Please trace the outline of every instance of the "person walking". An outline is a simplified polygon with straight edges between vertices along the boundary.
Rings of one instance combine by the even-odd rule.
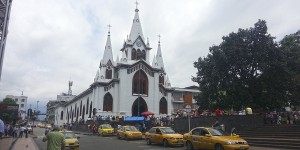
[[[24,130],[25,138],[28,138],[28,127],[26,126]]]
[[[0,118],[0,138],[1,140],[4,133],[4,131],[5,125],[4,127],[4,123]]]
[[[64,150],[65,143],[65,139],[63,134],[59,132],[60,128],[59,126],[55,125],[52,131],[53,132],[50,132],[44,137],[42,141],[44,142],[48,141],[47,144],[47,150]]]

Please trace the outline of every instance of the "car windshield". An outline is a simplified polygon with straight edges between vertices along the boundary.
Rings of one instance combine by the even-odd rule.
[[[174,130],[168,127],[169,128],[161,128],[162,133],[169,134],[174,134],[176,132]]]
[[[69,139],[76,138],[75,134],[72,132],[63,132],[65,139]]]
[[[133,126],[127,126],[129,127],[125,127],[125,131],[137,131],[137,128]]]
[[[102,128],[107,129],[107,128],[111,128],[113,127],[109,124],[104,124],[103,123]]]
[[[219,130],[211,128],[208,129],[208,130],[211,134],[213,136],[228,136],[228,133],[224,132],[223,130]]]

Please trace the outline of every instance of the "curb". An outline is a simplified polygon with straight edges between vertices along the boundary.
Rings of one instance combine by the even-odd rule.
[[[39,150],[38,146],[36,144],[33,139],[33,138],[30,137],[30,139],[34,146],[36,150]]]
[[[13,150],[15,143],[17,142],[18,138],[16,138],[12,143],[9,149],[9,150]]]

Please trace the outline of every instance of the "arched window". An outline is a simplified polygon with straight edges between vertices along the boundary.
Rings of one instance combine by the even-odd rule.
[[[69,118],[69,112],[67,107],[67,109],[66,120],[70,119]]]
[[[167,102],[165,98],[163,98],[165,97],[161,98],[159,105],[159,113],[162,114],[167,114]]]
[[[84,119],[85,113],[84,114],[85,110],[85,105],[83,105],[82,118],[80,119]]]
[[[78,121],[78,120],[79,114],[78,116],[79,112],[79,108],[77,108],[77,114],[76,121]]]
[[[141,94],[148,95],[148,78],[144,71],[140,70],[138,70],[133,77],[132,86],[132,94]]]
[[[61,111],[60,120],[63,120],[63,111]]]
[[[141,56],[142,54],[141,58],[144,60],[146,60],[146,54],[145,50],[142,50],[142,52]]]
[[[77,108],[77,102],[75,105],[75,117],[79,116],[78,115],[76,112]]]
[[[104,98],[103,107],[103,111],[112,111],[113,105],[113,98],[111,94],[110,93],[106,93],[108,94],[105,94]]]
[[[164,86],[164,75],[162,74],[160,74],[159,79],[159,84],[163,84]]]
[[[108,79],[112,79],[112,71],[111,67],[107,67],[106,70],[106,74],[105,78]]]
[[[89,111],[89,118],[91,118],[92,110],[92,102],[91,100]]]
[[[73,112],[72,114],[73,110],[71,105],[70,115],[72,122],[73,120]]]
[[[134,49],[132,49],[131,59],[134,60],[136,60],[136,50]]]
[[[86,114],[88,114],[89,110],[88,112],[89,104],[89,99],[88,97],[87,102],[86,107],[87,105],[86,110]]]
[[[80,107],[80,115],[82,115],[82,102],[81,100]]]
[[[137,60],[141,59],[142,58],[142,54],[140,50],[138,48],[137,53]]]

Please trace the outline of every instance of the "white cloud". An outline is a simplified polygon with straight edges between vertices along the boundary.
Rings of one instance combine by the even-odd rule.
[[[2,98],[9,94],[17,95],[21,94],[20,90],[24,91],[31,101],[39,100],[44,102],[55,98],[58,93],[67,92],[68,79],[74,80],[73,93],[78,94],[87,88],[92,82],[101,58],[102,58],[107,35],[107,25],[112,24],[111,35],[114,58],[121,56],[120,51],[124,40],[129,33],[135,9],[134,0],[38,0],[13,1],[11,12],[8,38],[4,61],[2,77],[0,84],[0,97]],[[161,34],[162,52],[167,73],[173,86],[182,87],[195,85],[190,78],[197,73],[192,63],[200,57],[207,56],[209,47],[220,43],[222,37],[241,28],[250,28],[260,19],[266,20],[271,35],[276,36],[278,41],[288,34],[296,32],[299,28],[300,12],[298,8],[300,1],[288,0],[284,1],[274,0],[229,0],[225,1],[213,0],[191,0],[187,1],[175,0],[139,0],[139,13],[141,20],[144,36],[149,38],[152,47],[150,61],[156,53],[158,39],[157,35]]]

